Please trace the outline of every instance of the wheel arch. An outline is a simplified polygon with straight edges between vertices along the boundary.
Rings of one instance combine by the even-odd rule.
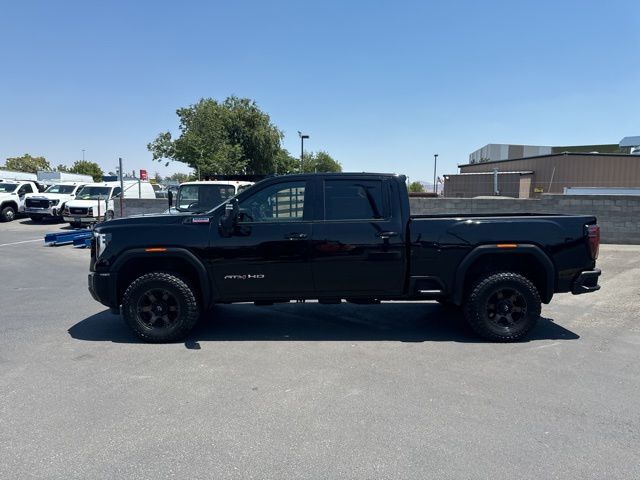
[[[115,274],[114,293],[119,305],[126,288],[140,275],[154,271],[165,271],[180,274],[190,281],[200,298],[204,308],[208,308],[213,300],[213,284],[210,280],[204,264],[190,251],[180,248],[169,248],[160,252],[149,252],[144,249],[134,249],[126,251],[113,263],[112,270]]]
[[[531,244],[519,244],[515,248],[502,248],[496,245],[483,245],[475,248],[462,260],[456,271],[452,298],[455,304],[461,305],[465,294],[474,280],[483,274],[501,271],[510,271],[524,275],[535,285],[538,290],[543,303],[549,303],[553,297],[556,281],[556,269],[548,255],[538,246]]]

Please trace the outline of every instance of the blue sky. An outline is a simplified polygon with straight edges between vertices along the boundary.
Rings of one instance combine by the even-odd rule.
[[[326,150],[349,171],[390,171],[408,174],[411,179],[430,180],[433,174],[433,153],[439,153],[439,173],[455,173],[457,164],[466,163],[469,153],[487,143],[519,143],[549,145],[613,143],[628,135],[640,135],[640,4],[636,1],[438,1],[265,1],[203,2],[183,1],[37,2],[4,2],[0,19],[0,160],[27,152],[45,156],[54,165],[74,162],[85,148],[87,158],[110,170],[122,156],[127,170],[143,168],[163,174],[189,170],[180,162],[166,166],[152,162],[145,145],[163,130],[177,131],[176,109],[206,97],[222,99],[231,94],[255,99],[285,133],[284,147],[296,155],[299,151],[298,129],[310,133],[309,150]]]

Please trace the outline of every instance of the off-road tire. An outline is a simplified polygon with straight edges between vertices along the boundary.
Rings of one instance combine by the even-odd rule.
[[[140,339],[150,343],[165,343],[177,341],[183,339],[199,320],[200,309],[196,295],[186,280],[176,274],[168,272],[152,272],[141,276],[132,282],[125,291],[122,302],[122,315],[125,322]],[[140,312],[142,303],[149,295],[149,293],[157,290],[166,291],[172,296],[178,309],[177,317],[171,325],[160,328],[148,324],[143,317],[146,312]]]
[[[15,219],[15,215],[16,215],[15,209],[11,206],[7,206],[7,207],[2,208],[0,212],[0,221],[7,222],[9,222]]]
[[[497,342],[515,342],[526,336],[535,326],[540,316],[541,308],[541,301],[537,288],[525,277],[519,274],[511,272],[502,272],[486,275],[474,283],[464,303],[464,316],[469,325],[477,334],[486,339]],[[512,311],[502,316],[503,308],[505,312],[509,307],[509,302],[512,306]],[[513,321],[518,313],[522,313],[517,320]],[[516,297],[516,301],[511,300]]]

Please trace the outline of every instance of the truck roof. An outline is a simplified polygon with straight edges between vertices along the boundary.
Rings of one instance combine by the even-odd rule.
[[[250,181],[226,180],[200,180],[198,181],[190,181],[181,183],[180,185],[207,185],[211,184],[232,185],[238,186],[249,185],[255,183]]]

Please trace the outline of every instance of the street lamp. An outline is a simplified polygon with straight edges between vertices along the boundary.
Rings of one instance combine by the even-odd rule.
[[[85,149],[82,149],[82,160],[84,163],[85,159]]]
[[[437,179],[436,177],[437,161],[438,154],[434,154],[434,175],[433,179],[434,191],[436,194],[437,196],[437,185],[436,181]]]
[[[300,167],[301,173],[303,169],[303,164],[304,144],[304,140],[310,138],[308,134],[304,134],[300,131],[298,131],[299,136],[301,140],[301,148],[300,161],[301,159]]]

